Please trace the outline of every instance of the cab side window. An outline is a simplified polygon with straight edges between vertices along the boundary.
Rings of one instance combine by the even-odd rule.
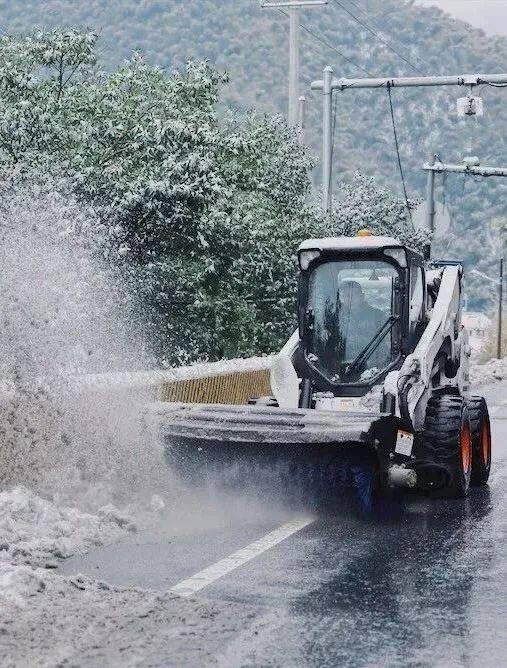
[[[410,333],[413,333],[417,325],[417,323],[421,321],[424,315],[424,275],[423,268],[414,266],[411,271],[410,286],[410,302],[409,319]]]

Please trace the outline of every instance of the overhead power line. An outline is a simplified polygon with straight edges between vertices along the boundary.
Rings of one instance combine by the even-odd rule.
[[[369,76],[373,76],[372,73],[367,70],[362,66],[347,56],[322,37],[320,37],[311,29],[307,26],[301,23],[301,27],[309,34],[320,42],[329,49],[336,53],[343,59],[347,62],[360,70]]]
[[[415,71],[421,75],[421,70],[416,66],[407,58],[397,50],[387,41],[379,35],[376,31],[363,21],[360,19],[338,0],[332,0],[336,6],[340,8],[345,12],[356,22],[365,29],[384,45],[401,59]]]
[[[392,100],[391,90],[391,86],[387,86],[387,89],[389,101],[390,112],[392,124],[395,147],[397,155],[397,159],[406,206],[409,218],[411,223],[413,224],[411,208],[409,203],[403,170],[401,160],[395,119]]]
[[[362,7],[357,4],[354,0],[348,0],[348,4],[352,5],[356,8],[359,13],[363,15],[365,21],[368,20],[370,26],[378,32],[383,30],[373,22]],[[431,69],[432,67],[429,63],[420,56],[415,53],[415,58],[421,63]],[[407,45],[399,39],[395,39],[391,41],[396,42],[404,48],[402,49],[408,49]]]
[[[507,87],[507,84],[503,83],[497,83],[491,82],[484,80],[483,80],[480,82],[491,87],[502,88]]]
[[[304,23],[300,22],[300,27],[307,33],[317,41],[319,42],[328,49],[336,53],[344,60],[353,66],[357,68],[369,76],[374,76],[362,66],[347,56],[328,41],[313,30]],[[277,9],[280,13],[287,17],[289,15],[282,9]]]

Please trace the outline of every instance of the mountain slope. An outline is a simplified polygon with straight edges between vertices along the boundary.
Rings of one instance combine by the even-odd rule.
[[[274,10],[261,10],[256,0],[177,0],[165,1],[98,0],[82,3],[53,0],[8,0],[1,5],[0,22],[5,31],[27,31],[34,25],[88,25],[100,32],[105,66],[128,56],[132,49],[142,50],[150,61],[166,67],[179,67],[187,58],[207,58],[230,74],[231,82],[225,93],[227,105],[285,111],[287,68],[287,18]],[[507,39],[487,36],[433,8],[418,7],[404,0],[331,1],[327,7],[302,11],[302,86],[308,94],[310,80],[320,77],[323,66],[331,64],[339,76],[365,76],[363,69],[376,75],[412,75],[417,72],[405,61],[409,60],[421,74],[507,71]],[[392,91],[402,159],[411,197],[424,195],[424,175],[419,168],[431,151],[437,151],[445,161],[457,161],[468,151],[480,156],[483,164],[506,165],[507,91],[486,87],[483,91],[487,112],[482,120],[457,121],[454,100],[466,92],[456,89],[413,89]],[[348,179],[356,168],[400,189],[387,94],[382,91],[347,91],[337,95],[335,178]],[[445,197],[453,212],[455,237],[450,251],[444,245],[442,252],[457,253],[489,272],[492,259],[501,252],[498,237],[487,232],[490,220],[505,217],[506,186],[501,179],[474,180],[448,176]],[[314,150],[319,151],[321,99],[315,94],[309,94],[307,140]],[[340,3],[363,21],[373,24],[404,58],[398,56],[341,8]],[[472,281],[471,286],[477,304],[485,306],[489,300]],[[335,48],[364,69],[348,63],[326,44]]]

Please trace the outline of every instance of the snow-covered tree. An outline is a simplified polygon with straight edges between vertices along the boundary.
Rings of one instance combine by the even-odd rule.
[[[100,238],[108,241],[101,251],[123,271],[126,293],[137,295],[142,319],[147,321],[157,360],[168,363],[264,353],[278,349],[295,325],[296,248],[306,236],[354,233],[359,226],[412,239],[417,246],[421,239],[408,230],[403,202],[362,176],[343,188],[329,220],[311,204],[310,177],[313,161],[281,116],[218,114],[218,105],[226,76],[203,62],[189,63],[185,71],[169,73],[147,64],[138,53],[112,73],[100,72],[95,57],[96,36],[89,32],[52,30],[21,37],[0,37],[0,169],[5,180],[28,179],[69,194],[91,212],[90,219],[102,227]]]

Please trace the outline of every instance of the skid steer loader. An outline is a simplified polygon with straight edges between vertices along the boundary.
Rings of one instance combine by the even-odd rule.
[[[168,460],[173,468],[198,481],[211,474],[223,474],[226,479],[256,481],[261,471],[275,487],[298,489],[304,496],[310,488],[326,489],[325,494],[341,481],[344,461],[353,472],[370,461],[377,488],[407,487],[445,497],[465,497],[471,485],[484,485],[488,479],[491,462],[491,435],[487,404],[482,397],[470,396],[468,371],[470,351],[467,334],[461,323],[462,266],[454,261],[428,261],[392,237],[374,236],[363,230],[357,236],[306,240],[299,249],[298,329],[275,358],[271,370],[272,396],[253,398],[248,405],[238,406],[173,403],[158,407]]]

